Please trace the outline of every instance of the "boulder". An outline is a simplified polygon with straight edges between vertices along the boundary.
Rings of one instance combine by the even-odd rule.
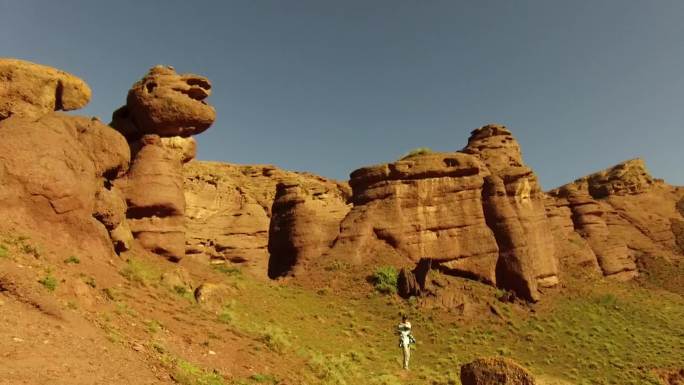
[[[150,69],[144,77],[133,85],[128,94],[126,105],[114,112],[111,125],[123,133],[131,142],[145,135],[154,134],[166,137],[179,136],[185,137],[198,134],[209,128],[214,121],[216,116],[215,109],[204,101],[211,93],[211,85],[208,79],[202,76],[191,74],[177,74],[172,67],[159,65]]]
[[[532,385],[536,384],[535,379],[530,372],[511,359],[498,357],[492,358],[479,358],[471,362],[461,366],[461,372],[460,377],[462,385]]]
[[[6,119],[12,116],[30,118],[38,118],[51,112],[60,110],[65,111],[74,110],[84,107],[90,100],[91,90],[84,81],[73,75],[50,67],[16,59],[6,58],[0,58],[0,120]]]

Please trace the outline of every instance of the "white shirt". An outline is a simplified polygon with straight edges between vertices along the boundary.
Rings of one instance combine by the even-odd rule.
[[[408,321],[399,324],[397,328],[400,338],[400,344],[402,347],[409,346],[410,342],[409,336],[411,333],[411,323]]]

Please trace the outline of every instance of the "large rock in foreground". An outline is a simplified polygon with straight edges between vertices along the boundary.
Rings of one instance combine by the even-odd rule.
[[[67,111],[81,108],[88,104],[92,92],[84,81],[73,75],[50,67],[16,59],[0,58],[0,121],[11,116],[37,118],[54,111]]]
[[[479,358],[472,362],[461,366],[461,372],[460,377],[462,385],[536,385],[535,379],[530,372],[512,360],[507,358],[495,357],[497,358]]]

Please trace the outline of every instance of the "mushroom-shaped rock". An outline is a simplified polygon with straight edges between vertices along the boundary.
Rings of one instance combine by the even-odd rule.
[[[479,358],[471,362],[461,366],[461,372],[460,377],[462,385],[535,385],[536,381],[530,372],[512,360],[507,358],[498,357],[494,358]]]
[[[36,118],[51,112],[60,110],[65,111],[78,109],[84,107],[90,100],[91,90],[84,81],[73,75],[50,67],[16,59],[6,58],[0,58],[0,121],[14,115],[32,118]]]
[[[155,66],[139,81],[134,84],[128,93],[127,104],[114,113],[111,125],[121,132],[130,140],[134,140],[145,134],[156,134],[162,136],[181,136],[185,137],[203,132],[214,122],[216,114],[215,109],[204,101],[211,93],[211,85],[208,79],[202,76],[191,74],[177,74],[173,68],[168,66]]]

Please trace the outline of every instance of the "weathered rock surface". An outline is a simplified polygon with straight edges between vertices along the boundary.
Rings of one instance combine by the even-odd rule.
[[[110,227],[121,218],[116,204],[109,205],[105,202],[115,193],[111,188],[113,179],[125,173],[128,168],[130,153],[124,138],[114,130],[95,119],[70,116],[53,112],[38,118],[24,118],[19,115],[0,121],[0,130],[4,139],[0,143],[0,212],[4,219],[4,224],[14,231],[29,229],[40,234],[55,243],[77,250],[84,250],[95,255],[111,255],[112,249],[106,226]]]
[[[682,196],[682,189],[668,185],[661,181],[651,177],[642,160],[635,159],[627,161],[603,171],[579,179],[574,182],[551,191],[547,200],[547,212],[555,212],[556,223],[563,222],[566,236],[573,239],[572,243],[556,240],[562,249],[559,258],[562,260],[573,254],[569,249],[577,245],[577,234],[588,245],[604,275],[620,279],[628,279],[637,275],[635,259],[640,255],[657,255],[672,260],[681,258],[681,250],[677,243],[678,225],[684,218],[677,210],[676,203]],[[589,267],[589,262],[580,262]],[[585,253],[588,260],[591,253]]]
[[[343,258],[357,264],[370,263],[393,264],[411,270],[418,261],[428,258],[450,273],[473,278],[515,291],[519,296],[532,300],[539,299],[539,288],[554,286],[558,283],[558,270],[553,241],[545,212],[544,195],[532,170],[524,165],[517,142],[504,126],[488,125],[472,132],[468,145],[462,152],[421,154],[392,163],[359,169],[351,174],[353,208],[340,225],[341,233],[329,253],[330,258]],[[409,287],[411,279],[407,276]]]
[[[499,249],[499,257],[496,269],[498,286],[515,291],[522,297],[535,300],[539,298],[538,286],[549,287],[558,284],[558,268],[553,241],[545,211],[544,196],[534,172],[523,163],[519,145],[506,127],[497,125],[487,125],[472,132],[467,145],[463,151],[477,156],[485,163],[492,175],[485,178],[483,194],[483,202],[486,221],[494,233]]]
[[[296,180],[280,183],[276,187],[276,195],[272,207],[272,216],[269,227],[269,238],[268,249],[270,253],[268,275],[272,278],[290,274],[295,275],[300,271],[305,271],[310,261],[318,257],[329,248],[339,233],[339,224],[351,208],[346,204],[346,198],[343,191],[339,187],[321,184],[308,187]]]
[[[131,142],[147,134],[155,134],[166,137],[179,136],[185,137],[203,132],[214,122],[216,115],[215,109],[204,101],[211,93],[211,85],[208,79],[202,76],[191,74],[177,74],[173,68],[168,66],[155,66],[139,81],[134,84],[128,94],[127,103],[113,114],[112,126],[120,130]]]
[[[0,121],[11,116],[30,118],[38,118],[51,112],[60,110],[65,111],[78,109],[84,107],[90,100],[91,90],[84,81],[71,74],[50,67],[16,59],[0,58]]]
[[[237,165],[222,163],[193,161],[184,166],[185,180],[187,252],[192,257],[209,260],[214,263],[232,263],[243,267],[259,276],[266,277],[269,258],[268,247],[271,210],[275,200],[277,184],[288,181],[297,183],[308,191],[330,191],[328,197],[340,197],[343,202],[349,194],[347,185],[310,174],[286,171],[270,165]]]
[[[134,156],[130,172],[125,180],[118,183],[126,196],[128,225],[133,235],[144,248],[172,261],[178,261],[185,256],[185,207],[183,165],[196,157],[196,141],[188,136],[205,131],[215,120],[215,110],[203,100],[210,95],[211,85],[207,79],[201,76],[189,74],[178,75],[172,67],[154,66],[140,81],[136,82],[128,93],[127,104],[114,112],[111,125],[125,135],[129,142]]]
[[[421,259],[428,258],[445,264],[455,271],[490,282],[496,282],[495,270],[498,253],[498,248],[492,232],[486,225],[481,198],[483,176],[488,172],[476,157],[461,153],[434,153],[421,155],[387,164],[363,168],[353,172],[350,181],[353,191],[352,201],[354,206],[340,225],[340,234],[329,254],[333,258],[345,259],[357,264],[373,263],[398,265],[411,268]]]
[[[461,366],[461,372],[460,377],[462,385],[532,385],[536,384],[535,379],[530,372],[511,359],[499,357],[493,358],[479,358],[471,362]]]

